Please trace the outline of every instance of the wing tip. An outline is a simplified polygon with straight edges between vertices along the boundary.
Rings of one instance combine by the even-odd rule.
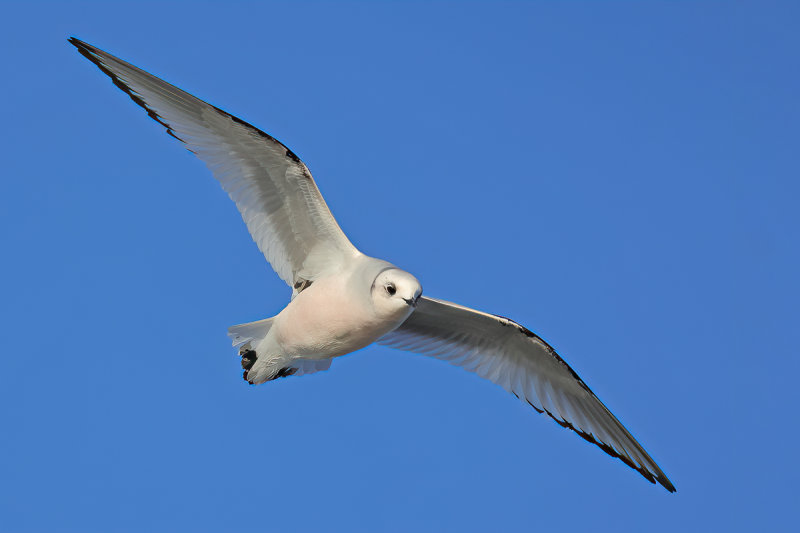
[[[97,58],[93,52],[93,47],[87,43],[71,35],[67,40],[71,44],[76,47],[81,54],[87,57],[90,61],[95,62]]]
[[[138,68],[71,35],[67,41],[76,47],[80,53],[93,63],[105,74],[109,77],[116,86],[130,97],[136,104],[144,109],[150,117],[165,128],[167,134],[181,142],[187,144],[185,140],[178,136],[172,127],[152,108],[126,83],[112,70],[103,62],[103,57],[107,56],[116,61],[120,62],[138,70]],[[285,156],[298,165],[305,166],[301,159],[290,149],[276,138],[247,122],[211,104],[203,102],[218,112],[262,137],[281,146],[285,151]],[[196,153],[192,150],[187,148],[190,152]]]
[[[97,48],[74,36],[70,36],[67,40],[71,44],[76,47],[81,54],[94,63],[97,64],[99,60],[99,56]]]
[[[638,465],[629,458],[618,452],[611,446],[597,439],[593,435],[575,427],[572,423],[562,418],[556,416],[545,408],[544,412],[561,426],[571,430],[585,440],[597,446],[607,454],[620,460],[626,465],[639,473],[650,483],[662,485],[668,492],[673,493],[677,491],[674,486],[656,464],[651,460],[654,471],[652,471],[644,465]]]
[[[68,42],[76,47],[81,54],[94,64],[105,74],[109,77],[116,86],[126,94],[139,106],[145,110],[148,116],[160,124],[166,129],[166,133],[172,137],[185,144],[187,143],[176,134],[170,125],[153,109],[126,83],[121,79],[119,75],[109,68],[103,61],[100,52],[125,65],[125,62],[116,58],[73,36],[68,38]]]
[[[512,391],[512,394],[518,399],[523,400],[539,414],[546,414],[560,426],[572,431],[586,441],[598,447],[604,452],[610,456],[618,459],[626,465],[636,471],[649,482],[655,484],[659,484],[671,493],[676,493],[676,488],[672,483],[654,462],[652,462],[654,472],[642,465],[638,465],[627,457],[619,453],[611,446],[596,439],[593,435],[578,428],[568,421],[560,417],[555,415],[547,409],[541,409],[536,406],[527,398],[521,398],[516,392]]]
[[[536,407],[526,398],[526,402],[540,414],[544,412],[561,426],[573,431],[585,440],[597,446],[610,456],[620,459],[625,464],[640,473],[645,479],[654,484],[658,483],[671,493],[676,492],[676,488],[644,450],[645,457],[651,461],[653,471],[643,466],[638,466],[631,460],[618,452],[612,447],[605,443],[598,440],[591,434],[587,433],[576,427],[568,421],[556,416],[547,409],[543,411]],[[562,364],[583,389],[596,399],[596,396],[580,377],[570,366],[546,341],[517,322],[502,316],[494,315],[498,318],[516,326],[519,331],[527,337],[542,344],[552,357]],[[515,392],[515,396],[519,397]],[[631,435],[631,439],[635,441]]]
[[[656,481],[670,493],[675,493],[678,491],[675,487],[671,482],[666,476],[662,474],[662,475],[656,477]]]

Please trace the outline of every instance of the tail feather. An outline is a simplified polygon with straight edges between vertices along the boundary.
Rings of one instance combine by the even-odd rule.
[[[232,340],[233,346],[240,346],[251,341],[265,338],[271,327],[274,317],[263,319],[263,320],[232,326],[228,329],[228,335]]]
[[[327,371],[330,367],[333,359],[298,359],[292,362],[292,366],[296,367],[297,371],[294,375],[299,376],[306,375],[322,371]]]
[[[244,371],[243,378],[251,384],[257,384],[284,377],[295,375],[299,376],[327,370],[331,364],[332,359],[308,359],[298,358],[294,359],[280,354],[279,348],[272,340],[266,339],[275,317],[233,326],[228,329],[228,334],[232,341],[234,346],[239,347],[239,354]]]

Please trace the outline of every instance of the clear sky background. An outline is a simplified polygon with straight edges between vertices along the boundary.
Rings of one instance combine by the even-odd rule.
[[[798,248],[800,43],[798,3],[753,2],[554,2],[463,4],[247,4],[81,3],[3,4],[0,247],[0,531],[372,531],[768,531],[797,527]],[[329,372],[251,387],[242,380],[238,357],[225,333],[227,326],[274,315],[288,302],[289,290],[271,270],[252,242],[235,208],[205,168],[65,41],[70,34],[108,50],[274,134],[307,162],[335,216],[356,247],[415,273],[428,294],[517,319],[551,343],[650,451],[679,490],[672,495],[489,383],[439,361],[375,346],[335,361]]]

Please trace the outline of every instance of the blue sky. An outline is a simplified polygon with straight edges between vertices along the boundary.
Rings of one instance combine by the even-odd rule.
[[[12,4],[4,6],[2,121],[4,192],[0,197],[0,288],[0,531],[487,531],[576,530],[615,531],[788,530],[796,520],[798,249],[800,42],[797,5],[789,2],[683,2],[428,4],[118,4]],[[415,273],[429,294],[513,318],[547,339],[649,450],[679,489],[671,495],[486,381],[438,361],[374,346],[335,361],[328,373],[247,387],[225,331],[234,324],[274,315],[287,303],[289,292],[259,254],[237,212],[208,171],[65,41],[71,34],[116,54],[274,134],[307,162],[335,216],[356,247]]]

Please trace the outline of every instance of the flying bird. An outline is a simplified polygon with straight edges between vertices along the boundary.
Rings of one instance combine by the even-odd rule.
[[[270,135],[244,121],[100,49],[73,37],[68,41],[174,137],[204,162],[236,205],[252,237],[276,273],[293,289],[289,303],[277,316],[229,328],[228,333],[239,350],[245,380],[252,384],[328,370],[333,359],[375,343],[430,356],[462,367],[505,388],[520,399],[639,472],[646,479],[674,492],[673,484],[646,451],[573,370],[541,337],[510,319],[422,295],[422,288],[416,277],[386,261],[363,255],[348,239],[335,221],[308,168],[294,152]]]

